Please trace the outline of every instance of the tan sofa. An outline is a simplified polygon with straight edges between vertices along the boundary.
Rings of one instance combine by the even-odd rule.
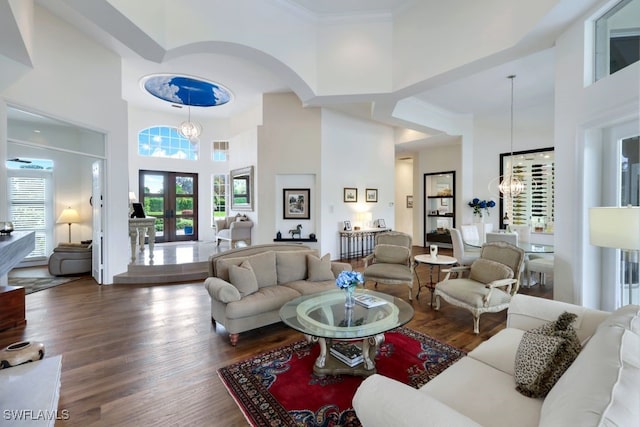
[[[630,305],[609,313],[551,300],[515,294],[508,310],[507,327],[469,353],[418,390],[380,375],[372,375],[360,385],[353,399],[353,406],[363,426],[490,426],[494,427],[563,426],[640,426],[640,305]],[[514,377],[516,353],[525,332],[556,318],[565,311],[577,314],[574,326],[583,348],[577,357],[544,398],[526,397],[517,391]]]
[[[232,346],[237,344],[239,333],[275,323],[280,322],[279,310],[287,302],[299,296],[336,289],[335,278],[342,270],[352,270],[350,263],[330,262],[328,254],[319,259],[317,251],[306,246],[295,244],[265,244],[235,249],[216,254],[209,258],[209,275],[204,284],[211,298],[211,312],[212,322],[220,324],[227,330]]]

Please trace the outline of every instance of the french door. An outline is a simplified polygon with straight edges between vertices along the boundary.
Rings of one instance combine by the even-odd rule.
[[[156,218],[156,242],[188,241],[198,239],[198,222],[197,218],[198,206],[197,193],[198,195],[197,174],[189,173],[154,171],[147,171],[141,170],[139,174],[139,197],[147,216],[152,216]]]

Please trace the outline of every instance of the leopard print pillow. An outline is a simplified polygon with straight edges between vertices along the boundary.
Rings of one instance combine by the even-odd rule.
[[[571,313],[565,312],[559,316],[557,320],[525,332],[519,346],[516,354],[514,375],[516,383],[516,389],[522,394],[529,397],[543,397],[547,394],[578,355],[581,349],[581,344],[572,325],[577,316]]]

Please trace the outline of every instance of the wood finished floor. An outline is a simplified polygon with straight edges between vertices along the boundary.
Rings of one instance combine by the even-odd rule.
[[[46,344],[46,356],[63,355],[62,384],[59,408],[69,410],[70,419],[56,421],[57,426],[247,426],[245,418],[217,376],[217,369],[261,352],[301,339],[301,335],[280,323],[241,334],[237,348],[229,346],[227,332],[214,329],[210,321],[210,299],[201,282],[159,285],[121,285],[99,286],[89,277],[26,296],[27,326],[0,332],[0,348],[21,340],[41,341]],[[423,289],[419,300],[414,298],[415,317],[407,326],[467,351],[471,350],[505,327],[506,312],[482,315],[480,323],[481,334],[473,335],[471,313],[444,303],[439,313],[429,308],[429,292]],[[407,287],[379,285],[378,290],[407,299]],[[551,286],[524,289],[522,293],[551,298]],[[427,278],[428,269],[420,265],[418,272],[423,283]],[[353,261],[354,268],[362,270],[362,262]],[[423,253],[423,248],[415,248],[415,253]]]

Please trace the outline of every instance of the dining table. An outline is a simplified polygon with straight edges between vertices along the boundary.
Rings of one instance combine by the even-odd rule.
[[[554,254],[554,246],[552,245],[532,243],[530,242],[520,242],[520,240],[517,244],[517,248],[518,247],[528,254]],[[464,243],[472,247],[481,248],[483,244],[482,242],[472,240],[470,241],[465,240]]]

